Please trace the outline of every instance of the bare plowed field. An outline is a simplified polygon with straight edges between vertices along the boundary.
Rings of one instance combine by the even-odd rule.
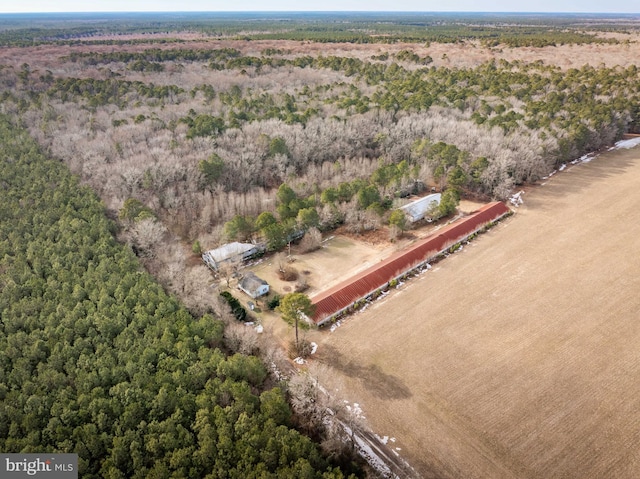
[[[359,403],[375,432],[395,438],[393,445],[424,477],[451,478],[640,478],[640,149],[609,152],[590,162],[567,169],[524,195],[525,204],[513,216],[454,255],[342,324],[334,333],[322,333],[318,360],[331,365],[340,396]]]

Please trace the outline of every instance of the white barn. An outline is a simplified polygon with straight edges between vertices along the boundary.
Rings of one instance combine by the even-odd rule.
[[[216,272],[221,264],[227,262],[241,262],[246,260],[257,254],[264,252],[264,246],[246,243],[233,242],[212,250],[207,251],[202,254],[202,259],[209,267]]]
[[[433,208],[437,207],[440,203],[441,199],[441,193],[435,193],[414,201],[405,205],[400,208],[405,214],[409,222],[413,223],[425,218]]]

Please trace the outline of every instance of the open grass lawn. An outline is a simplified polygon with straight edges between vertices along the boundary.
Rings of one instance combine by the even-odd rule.
[[[393,446],[426,478],[636,478],[640,473],[640,211],[640,148],[605,153],[591,162],[569,168],[524,195],[524,205],[512,217],[424,274],[344,323],[335,333],[319,333],[318,360],[330,365],[340,395],[360,404],[375,433],[397,438]]]

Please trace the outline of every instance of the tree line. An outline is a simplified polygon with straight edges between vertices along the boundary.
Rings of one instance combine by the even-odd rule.
[[[17,16],[4,20],[4,28],[0,33],[0,45],[26,46],[54,42],[64,45],[83,43],[100,44],[116,44],[163,43],[180,40],[171,37],[171,33],[189,31],[217,37],[236,37],[244,39],[288,39],[325,42],[376,43],[440,41],[451,42],[469,39],[499,38],[501,42],[514,46],[539,46],[563,43],[604,43],[616,40],[597,36],[593,32],[612,30],[627,31],[633,27],[632,21],[625,21],[625,15],[618,15],[613,21],[605,16],[584,16],[565,14],[551,16],[513,14],[387,13],[382,17],[373,12],[346,15],[338,12],[318,14],[292,13],[275,15],[268,13],[227,14],[218,12],[200,13],[196,15],[187,13],[179,19],[160,13],[135,14],[121,13],[104,16],[83,15],[80,19],[72,14],[43,17],[33,15],[29,17]],[[132,39],[126,41],[93,39],[97,37],[124,33],[164,33],[166,37],[160,40]]]

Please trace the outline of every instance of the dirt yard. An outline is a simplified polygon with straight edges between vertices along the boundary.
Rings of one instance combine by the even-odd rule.
[[[524,203],[513,216],[415,280],[410,281],[383,300],[345,321],[335,332],[317,332],[310,335],[320,346],[315,360],[329,365],[335,383],[326,385],[346,400],[359,403],[375,433],[395,439],[391,446],[426,478],[636,478],[640,469],[640,260],[638,253],[640,194],[640,148],[605,153],[591,162],[570,167],[525,194]],[[349,251],[336,265],[356,256]]]
[[[373,236],[365,235],[360,236],[330,235],[324,239],[322,248],[312,253],[301,254],[295,244],[290,251],[294,262],[288,263],[285,254],[267,256],[248,269],[269,283],[271,292],[282,295],[295,291],[296,281],[289,282],[280,279],[277,274],[279,263],[288,264],[297,270],[299,277],[307,281],[309,288],[305,293],[311,297],[320,292],[386,258],[395,252],[405,248],[412,242],[432,233],[438,226],[427,224],[406,232],[403,238],[393,243],[387,240],[389,235],[385,228]],[[278,315],[270,313],[263,307],[256,315],[266,328],[280,338],[282,343],[286,344],[287,328]],[[478,209],[482,204],[477,202],[462,200],[459,208],[460,214],[466,214]],[[232,280],[231,291],[246,306],[250,298],[234,288],[236,282]]]
[[[383,254],[386,248],[355,241],[342,236],[328,237],[323,244],[322,248],[314,252],[302,255],[297,253],[295,245],[292,249],[293,262],[288,264],[284,254],[281,261],[297,270],[300,276],[306,279],[311,287],[305,292],[311,296],[341,279],[343,274],[360,270],[369,266]],[[267,281],[270,285],[272,290],[282,295],[293,291],[296,282],[288,282],[279,279],[277,273],[279,260],[277,256],[270,256],[252,269],[259,276]]]
[[[269,283],[272,291],[282,295],[293,291],[296,282],[289,282],[279,279],[277,272],[279,263],[288,264],[297,270],[301,278],[306,278],[310,287],[305,293],[312,297],[316,294],[386,258],[396,251],[406,248],[411,242],[430,234],[438,227],[427,224],[406,232],[403,238],[393,243],[384,239],[390,236],[385,228],[381,230],[373,237],[369,238],[367,234],[360,236],[330,235],[324,238],[322,246],[319,250],[305,254],[301,254],[297,246],[292,246],[291,255],[293,262],[289,263],[285,260],[286,252],[280,255],[269,256],[249,269]],[[458,210],[463,214],[469,213],[481,207],[481,203],[463,200]]]

